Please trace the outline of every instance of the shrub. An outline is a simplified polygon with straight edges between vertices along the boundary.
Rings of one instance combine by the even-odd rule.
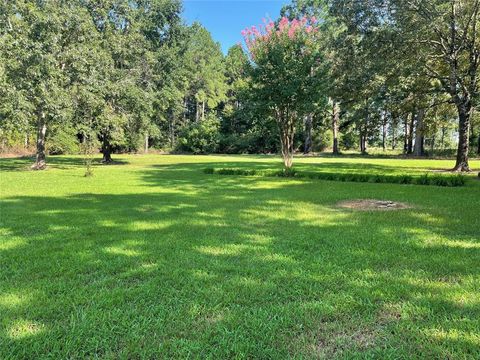
[[[440,186],[449,186],[450,183],[449,182],[447,178],[443,176],[437,176],[439,175],[432,177],[431,182],[433,185]]]
[[[206,119],[189,125],[184,128],[180,135],[178,143],[178,150],[198,154],[212,153],[217,150],[219,142],[219,134],[220,122],[218,118],[210,114]]]
[[[453,186],[461,186],[465,185],[465,178],[463,175],[459,174],[458,174],[455,176],[450,177],[450,185]]]
[[[73,154],[78,154],[80,150],[77,135],[77,131],[71,127],[58,127],[50,134],[48,139],[46,143],[48,153],[52,155]]]
[[[331,131],[327,131],[323,130],[323,131],[314,132],[312,142],[312,150],[316,152],[321,152],[332,146],[333,138]]]
[[[428,185],[430,181],[429,176],[428,178],[428,174],[426,174],[418,178],[416,183],[419,185]]]
[[[397,179],[399,180],[398,183],[403,184],[411,184],[413,179],[412,180],[412,176],[408,175],[402,175]]]
[[[310,179],[350,182],[390,183],[407,184],[445,186],[453,187],[465,185],[465,177],[459,174],[455,175],[432,175],[425,174],[419,177],[414,177],[410,175],[387,175],[377,174],[373,175],[352,173],[354,174],[338,173],[327,173],[319,172],[315,173],[309,172],[300,172],[293,169],[285,170],[263,170],[235,168],[207,168],[203,171],[207,174],[232,175],[241,176],[255,176],[278,177],[292,177]]]
[[[349,132],[345,132],[342,136],[339,141],[340,145],[341,148],[346,150],[357,149],[358,147],[358,141],[357,136],[354,132],[350,131]]]
[[[285,168],[276,174],[278,175],[276,176],[283,177],[293,177],[298,173],[292,168]]]

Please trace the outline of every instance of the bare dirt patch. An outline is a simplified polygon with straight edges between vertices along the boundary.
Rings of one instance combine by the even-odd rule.
[[[34,153],[33,153],[26,151],[24,152],[8,152],[0,153],[0,158],[6,158],[4,159],[15,158],[29,158],[34,156]]]
[[[374,210],[384,211],[405,209],[413,207],[405,203],[391,201],[387,200],[367,199],[357,199],[355,200],[347,200],[339,202],[337,206],[342,208],[367,211]]]
[[[385,336],[384,332],[383,325],[355,323],[357,324],[348,324],[341,321],[328,321],[320,323],[317,329],[311,329],[300,334],[290,342],[291,346],[291,353],[292,357],[300,354],[302,357],[320,359],[351,358],[347,355],[357,352],[363,352],[373,347],[380,345]]]

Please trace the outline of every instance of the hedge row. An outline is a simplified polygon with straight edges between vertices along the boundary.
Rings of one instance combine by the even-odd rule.
[[[459,174],[443,175],[437,175],[425,174],[421,176],[415,176],[402,174],[396,175],[341,173],[309,172],[301,172],[294,170],[287,171],[283,170],[272,170],[229,168],[207,168],[203,170],[207,174],[248,176],[283,177],[290,177],[310,179],[329,180],[335,181],[350,182],[388,183],[399,184],[429,185],[449,187],[456,187],[465,185],[465,177]]]

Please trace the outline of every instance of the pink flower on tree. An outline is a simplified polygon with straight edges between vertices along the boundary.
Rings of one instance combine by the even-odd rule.
[[[279,29],[281,33],[289,24],[289,22],[288,18],[284,17],[283,16],[279,23]]]
[[[279,21],[277,25],[272,21],[267,21],[267,19],[262,19],[264,25],[252,26],[243,30],[241,33],[248,48],[252,56],[258,43],[269,43],[273,38],[280,39],[284,37],[291,40],[295,39],[297,35],[302,37],[302,34],[309,34],[316,31],[314,23],[317,21],[315,17],[310,18],[304,17],[300,19],[294,19],[291,21],[286,17],[282,17]]]
[[[293,38],[295,34],[295,29],[296,31],[295,27],[291,26],[288,31],[288,34],[289,38],[293,39]]]

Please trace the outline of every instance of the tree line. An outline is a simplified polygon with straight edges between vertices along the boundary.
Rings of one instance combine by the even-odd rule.
[[[468,153],[480,154],[480,118],[476,110],[479,101],[480,23],[480,0],[295,0],[283,8],[280,19],[268,19],[243,31],[244,43],[233,46],[225,56],[208,31],[198,23],[187,25],[181,18],[182,4],[176,0],[15,0],[0,2],[0,142],[3,149],[35,145],[36,157],[34,169],[44,169],[46,154],[78,152],[82,149],[101,150],[104,162],[112,162],[112,152],[147,152],[150,148],[193,153],[282,153],[288,169],[294,152],[308,153],[329,148],[334,154],[350,148],[367,153],[370,146],[396,149],[418,156],[455,147],[455,170],[468,171]]]

